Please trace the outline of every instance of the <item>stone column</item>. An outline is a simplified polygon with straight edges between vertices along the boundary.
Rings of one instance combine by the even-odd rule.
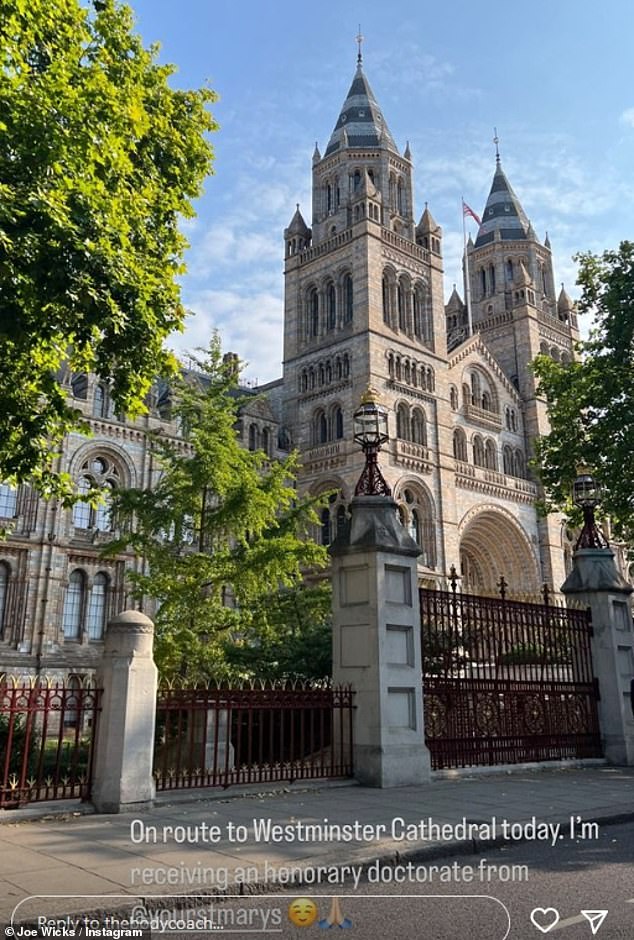
[[[600,727],[605,757],[610,763],[620,765],[634,765],[634,722],[631,699],[631,681],[634,676],[634,634],[629,598],[634,589],[621,576],[614,563],[614,553],[608,548],[586,548],[575,551],[573,569],[560,589],[567,597],[571,597],[590,607],[593,627],[592,646],[593,670],[599,684],[600,699],[598,705]]]
[[[103,661],[97,672],[98,687],[102,688],[102,706],[98,721],[93,768],[92,801],[98,812],[111,813],[134,811],[150,806],[156,792],[152,775],[157,693],[157,670],[152,657],[154,626],[151,619],[139,612],[128,609],[109,622],[105,637]]]
[[[364,786],[395,787],[422,783],[430,779],[430,757],[424,741],[420,623],[416,560],[421,550],[399,522],[395,501],[382,496],[365,496],[352,499],[350,526],[331,544],[333,595],[333,680],[335,684],[350,684],[354,689],[354,758],[355,776]]]

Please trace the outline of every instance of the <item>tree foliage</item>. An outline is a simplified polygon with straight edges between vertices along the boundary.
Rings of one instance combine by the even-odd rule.
[[[579,309],[581,313],[594,312],[596,322],[588,340],[580,344],[579,360],[567,365],[557,363],[544,356],[537,357],[534,369],[539,381],[539,392],[547,401],[551,430],[537,445],[537,461],[550,508],[570,508],[570,494],[578,463],[588,464],[603,487],[602,511],[610,517],[615,535],[634,543],[634,462],[632,458],[634,437],[634,242],[623,242],[617,251],[607,251],[600,255],[588,253],[579,255],[580,269],[578,281],[582,288]]]
[[[235,430],[241,403],[234,364],[224,362],[215,338],[206,357],[174,384],[174,413],[185,439],[154,435],[154,456],[160,472],[151,489],[121,490],[115,497],[113,511],[120,537],[106,549],[110,555],[130,548],[143,562],[142,568],[129,575],[136,598],[152,598],[158,603],[155,657],[163,676],[181,675],[193,680],[212,675],[219,677],[229,672],[226,645],[270,635],[277,592],[297,587],[305,570],[325,565],[326,551],[310,538],[310,527],[318,522],[310,501],[298,499],[294,485],[297,457],[269,462],[262,451],[252,452],[241,446]]]
[[[172,89],[168,82],[175,68],[157,62],[158,47],[145,48],[133,29],[132,11],[115,0],[95,0],[90,10],[76,0],[0,0],[0,479],[15,481],[30,479],[44,494],[71,497],[70,481],[55,473],[54,447],[72,427],[82,427],[79,412],[68,405],[59,377],[61,367],[93,372],[112,382],[112,396],[118,412],[133,415],[143,410],[143,401],[155,376],[175,368],[174,360],[163,348],[164,337],[182,325],[184,314],[176,278],[183,271],[182,258],[186,242],[178,228],[179,217],[193,216],[192,203],[211,168],[213,152],[206,135],[216,127],[207,106],[216,97],[210,89],[187,91]]]

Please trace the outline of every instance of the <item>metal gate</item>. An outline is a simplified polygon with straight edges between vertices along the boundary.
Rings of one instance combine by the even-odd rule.
[[[425,733],[434,769],[580,758],[601,757],[601,746],[597,711],[598,687],[593,675],[590,640],[592,629],[589,610],[571,609],[552,603],[545,586],[543,603],[528,603],[507,599],[504,578],[500,582],[500,597],[488,597],[458,592],[456,571],[452,569],[449,591],[420,589]]]

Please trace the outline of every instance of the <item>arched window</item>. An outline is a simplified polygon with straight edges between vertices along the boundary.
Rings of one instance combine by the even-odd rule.
[[[394,357],[391,352],[388,356],[388,374],[390,378],[394,378],[395,371],[394,362]]]
[[[96,417],[103,418],[107,417],[108,411],[108,395],[106,387],[101,382],[95,386],[93,409],[93,415]]]
[[[337,406],[334,413],[335,439],[339,440],[343,439],[344,434],[343,425],[343,414],[341,408]]]
[[[549,348],[548,344],[544,341],[543,340],[540,344],[540,354],[545,355],[549,355]]]
[[[490,411],[492,410],[492,405],[491,396],[489,391],[485,390],[482,394],[481,406],[483,410]]]
[[[514,470],[513,453],[511,447],[506,444],[503,449],[503,469],[505,474],[510,475],[514,475]]]
[[[249,425],[248,440],[248,447],[249,451],[255,451],[258,449],[259,441],[259,430],[257,424],[252,423]]]
[[[77,569],[70,574],[69,581],[65,596],[62,617],[62,626],[64,638],[68,640],[74,640],[80,638],[85,596],[85,577],[83,572]]]
[[[478,407],[481,405],[481,385],[479,376],[475,371],[471,375],[471,404]]]
[[[383,318],[384,322],[388,324],[390,323],[390,287],[388,279],[386,275],[384,275],[382,281],[382,296]]]
[[[104,487],[104,493],[102,497],[102,501],[95,507],[94,520],[94,528],[98,531],[106,532],[111,531],[112,527],[111,511],[112,503],[112,492],[114,485],[112,481],[105,481],[103,485]]]
[[[398,406],[396,415],[397,423],[397,438],[403,440],[409,440],[409,418],[407,405],[402,403]]]
[[[0,638],[3,638],[4,634],[4,630],[6,609],[6,603],[10,573],[10,568],[6,563],[2,562],[0,564]]]
[[[262,449],[267,456],[271,456],[270,449],[271,436],[269,428],[265,427],[262,431]]]
[[[489,270],[489,293],[494,294],[496,289],[495,268],[493,265],[490,265]]]
[[[492,470],[497,470],[497,455],[495,443],[492,439],[487,439],[485,446],[485,467]]]
[[[354,172],[353,181],[353,187],[354,191],[358,190],[361,182],[361,175],[358,169]]]
[[[88,501],[78,500],[73,507],[73,525],[77,528],[86,529],[90,528],[92,519],[92,507]],[[92,480],[86,476],[82,476],[78,483],[77,490],[79,495],[86,495],[90,490],[92,486]]]
[[[467,444],[465,434],[461,428],[455,428],[453,436],[453,451],[455,459],[462,462],[467,462]]]
[[[86,626],[88,638],[92,640],[102,640],[104,632],[106,615],[106,607],[108,580],[107,576],[103,573],[98,573],[95,577],[89,599],[86,621]]]
[[[403,189],[402,180],[399,178],[397,185],[397,209],[399,214],[403,215],[404,204],[403,193]]]
[[[525,467],[523,454],[520,450],[516,450],[514,456],[514,475],[519,478],[525,478]]]
[[[15,517],[17,508],[17,492],[15,488],[6,484],[0,484],[0,518],[11,518]]]
[[[483,467],[485,466],[485,454],[483,440],[479,435],[475,435],[473,439],[473,461],[476,466]]]
[[[434,392],[435,386],[435,382],[433,369],[431,367],[427,367],[425,371],[425,379],[426,377],[425,385],[428,391]]]
[[[78,529],[95,529],[99,531],[111,531],[112,527],[111,511],[112,491],[119,487],[121,483],[119,471],[109,457],[100,454],[91,456],[83,463],[80,476],[77,485],[77,492],[80,497],[85,496],[92,490],[102,490],[102,501],[93,506],[89,500],[80,499],[73,505],[72,518],[74,527]]]
[[[344,305],[344,322],[348,323],[352,322],[353,316],[353,280],[351,274],[345,274],[343,285]]]
[[[308,302],[309,324],[309,333],[312,338],[319,336],[319,301],[317,289],[313,287],[309,293]]]
[[[348,354],[346,353],[343,358],[343,372],[344,378],[348,378],[350,374],[350,360]]]
[[[480,278],[481,296],[483,299],[486,295],[486,272],[483,267],[480,271]]]
[[[331,524],[330,509],[326,507],[321,510],[320,516],[321,544],[326,546],[330,544],[331,540]]]
[[[303,392],[307,391],[308,385],[308,379],[307,372],[304,370],[301,375],[301,391]]]
[[[330,331],[335,329],[336,323],[336,293],[334,283],[329,283],[326,294],[327,312],[327,329]]]
[[[397,303],[398,321],[399,329],[404,331],[406,328],[405,294],[403,283],[399,281],[397,289]]]
[[[335,365],[335,372],[337,380],[341,379],[343,375],[342,361],[340,357],[337,357]]]
[[[87,399],[88,389],[88,377],[84,374],[78,374],[72,377],[71,386],[73,395],[76,399],[85,400]]]
[[[421,297],[419,289],[415,289],[412,294],[413,316],[413,327],[415,336],[419,339],[423,339],[422,314],[422,310]]]
[[[419,545],[421,544],[421,529],[419,515],[416,509],[411,509],[409,533],[413,540]]]
[[[318,416],[317,430],[318,438],[318,443],[322,444],[328,442],[328,428],[327,419],[325,414],[322,410]]]
[[[424,412],[419,408],[414,408],[412,413],[411,424],[411,439],[414,443],[426,446],[427,440],[426,420]]]
[[[418,487],[408,487],[402,492],[402,497],[405,503],[405,507],[399,505],[399,517],[408,530],[410,535],[423,551],[418,562],[428,567],[435,567],[436,561],[436,538],[433,507],[430,497],[424,492],[420,491]]]
[[[505,265],[505,277],[507,284],[512,284],[514,275],[513,274],[513,263],[512,259],[508,258]]]

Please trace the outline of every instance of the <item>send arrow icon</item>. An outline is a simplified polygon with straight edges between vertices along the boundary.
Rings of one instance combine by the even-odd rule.
[[[593,936],[596,935],[608,914],[608,910],[582,910],[581,913],[587,920],[590,926]]]

